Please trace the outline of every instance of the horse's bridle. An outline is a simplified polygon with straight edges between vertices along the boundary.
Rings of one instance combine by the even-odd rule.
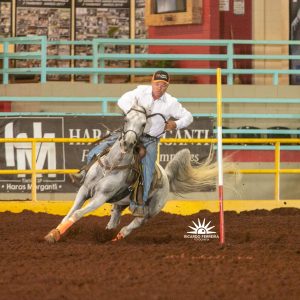
[[[125,131],[124,130],[124,126],[121,132],[121,135],[119,139],[120,141],[123,137],[124,140],[125,135],[129,132],[133,132],[135,134],[136,138],[137,141],[138,139],[138,133],[137,135],[136,131],[130,129]],[[147,115],[146,109],[143,107],[142,106],[143,110],[135,109],[137,108],[132,108],[127,112],[125,116],[126,116],[132,111],[136,111],[142,113],[146,115],[146,119],[148,118]]]
[[[146,119],[153,117],[157,115],[161,116],[166,124],[167,122],[167,121],[165,117],[160,113],[155,113],[147,116],[146,108],[142,107],[143,109],[143,111],[135,108],[131,108],[125,115],[125,116],[131,111],[136,111],[142,113],[146,115]],[[134,130],[130,130],[124,131],[124,129],[122,129],[121,135],[119,139],[120,140],[125,137],[125,136],[128,132],[132,132],[136,135],[136,139],[138,140],[138,136],[136,132]],[[166,132],[165,130],[156,137],[154,138],[157,138]]]

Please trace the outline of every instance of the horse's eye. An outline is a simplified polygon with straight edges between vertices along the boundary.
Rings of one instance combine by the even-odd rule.
[[[145,127],[146,125],[146,123],[142,124],[142,127]]]

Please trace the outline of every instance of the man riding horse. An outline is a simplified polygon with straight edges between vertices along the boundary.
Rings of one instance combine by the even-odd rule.
[[[118,105],[122,110],[126,114],[135,103],[146,108],[147,112],[147,122],[144,129],[144,133],[140,139],[140,141],[146,149],[146,153],[142,159],[143,174],[143,183],[142,206],[135,203],[131,203],[131,209],[134,216],[145,216],[148,212],[147,202],[155,167],[155,163],[157,155],[157,146],[160,138],[165,131],[170,131],[176,129],[180,129],[189,126],[193,120],[192,114],[183,107],[176,99],[166,92],[169,86],[170,80],[170,75],[166,72],[161,70],[154,73],[151,82],[151,86],[142,85],[131,91],[124,93],[118,101]],[[113,132],[109,137],[105,139],[91,150],[87,157],[87,163],[91,162],[93,157],[101,153],[106,149],[114,144],[116,140],[120,137],[121,132]],[[79,173],[72,175],[73,180],[83,180],[86,174],[86,168],[82,168]],[[176,119],[176,121],[170,120],[170,118]]]

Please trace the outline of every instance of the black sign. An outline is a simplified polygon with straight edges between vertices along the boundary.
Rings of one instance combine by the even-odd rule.
[[[121,127],[123,123],[123,117],[75,117],[68,116],[64,117],[49,117],[41,118],[33,117],[11,118],[9,117],[0,119],[0,138],[59,138],[63,137],[68,138],[101,138],[111,131],[115,130]],[[36,169],[79,169],[85,164],[87,155],[94,145],[85,143],[37,143]],[[32,150],[31,143],[14,143],[0,143],[0,170],[22,170],[31,169]],[[37,188],[38,192],[53,192],[57,193],[64,192],[74,192],[78,189],[72,185],[67,174],[37,174]],[[190,144],[173,144],[162,144],[160,150],[160,161],[162,166],[172,159],[176,152],[183,148],[189,148],[191,152],[193,160],[200,161],[207,156],[210,150],[210,145]],[[191,138],[200,138],[211,137],[213,129],[212,120],[208,118],[199,118],[195,117],[193,123],[188,129],[178,130],[165,134],[164,137]],[[18,174],[16,175],[0,175],[0,192],[31,192],[31,174]]]
[[[208,156],[211,148],[211,144],[187,143],[162,143],[160,146],[160,155],[159,159],[162,166],[165,167],[168,162],[174,157],[177,152],[187,147],[191,152],[191,156],[192,160],[196,162],[200,162]],[[190,139],[211,138],[213,135],[213,120],[208,118],[194,117],[194,121],[191,126],[187,129],[183,129],[165,133],[163,137],[166,138]]]

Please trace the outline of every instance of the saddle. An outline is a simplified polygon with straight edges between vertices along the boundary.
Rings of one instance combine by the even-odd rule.
[[[162,187],[162,173],[157,163],[155,163],[155,168],[153,174],[152,182],[151,184],[150,191],[156,188],[158,188]],[[142,144],[138,144],[135,148],[136,153],[137,151],[138,156],[135,161],[136,167],[142,174],[142,165],[141,161],[142,159],[146,154],[146,149]]]
[[[132,164],[130,168],[130,171],[127,177],[126,182],[129,186],[125,191],[119,193],[107,202],[116,202],[122,199],[130,194],[130,199],[138,205],[143,205],[143,175],[142,164],[141,159],[145,156],[146,152],[146,148],[142,144],[138,144],[134,150],[134,159]],[[151,185],[150,191],[162,187],[163,183],[162,182],[162,173],[158,165],[155,162],[155,167]]]
[[[140,161],[139,169],[140,167],[140,172],[139,176],[136,181],[132,186],[132,190],[130,198],[135,204],[139,206],[144,205],[143,198],[143,182],[142,169],[142,165]],[[163,184],[162,179],[162,173],[157,163],[155,163],[155,167],[151,184],[149,194],[153,190],[157,188],[161,188]]]
[[[129,188],[119,192],[112,198],[107,201],[109,203],[116,202],[122,199],[131,194],[130,199],[137,203],[135,204],[141,205],[144,203],[142,198],[143,194],[143,179],[142,164],[141,159],[145,156],[146,152],[146,148],[140,143],[135,146],[134,151],[134,158],[132,164],[128,167],[130,171],[126,179],[126,182],[129,186]],[[162,174],[158,164],[155,164],[155,167],[151,185],[150,192],[154,189],[162,187]],[[99,164],[102,165],[101,159],[110,151],[110,146],[103,151],[103,152],[99,154],[94,156],[90,163],[84,167],[85,171],[87,172],[96,160]],[[123,168],[122,166],[118,168]]]

